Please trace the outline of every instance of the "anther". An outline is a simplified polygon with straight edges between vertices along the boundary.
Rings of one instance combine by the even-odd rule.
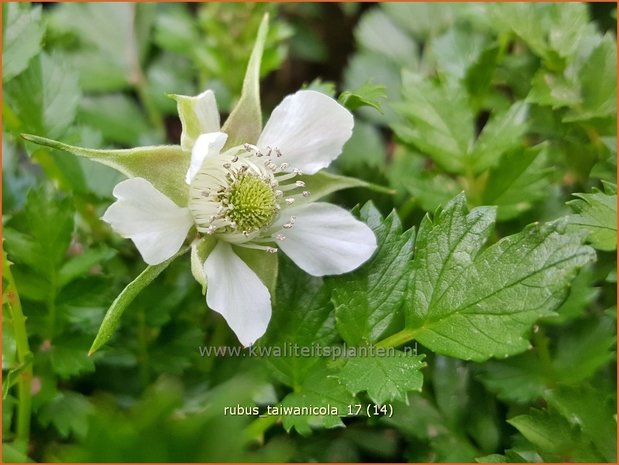
[[[308,191],[304,191],[302,194],[304,198],[305,197],[306,198],[310,196],[312,194]]]
[[[286,198],[285,201],[287,205],[292,205],[295,201],[295,199],[293,198]]]
[[[278,251],[278,249],[273,247],[268,247],[265,249],[267,253],[277,253]]]
[[[231,164],[227,162],[223,164],[223,167],[227,169],[229,169],[231,166]]]
[[[238,156],[234,156],[231,161],[234,163],[236,163],[239,159],[239,157]]]
[[[282,234],[278,234],[274,237],[279,241],[281,241],[285,240],[286,236]]]
[[[281,198],[283,195],[283,191],[279,190],[275,190],[275,192],[274,193],[276,198]]]
[[[277,157],[281,157],[282,155],[281,151],[277,148],[275,148],[275,152]]]
[[[284,162],[284,163],[281,164],[279,168],[282,171],[287,169],[289,165],[289,164]]]
[[[298,187],[305,187],[305,183],[306,182],[302,181],[299,180],[295,182],[295,185]]]
[[[293,223],[290,222],[288,223],[283,224],[283,228],[288,229],[292,228],[293,227]]]

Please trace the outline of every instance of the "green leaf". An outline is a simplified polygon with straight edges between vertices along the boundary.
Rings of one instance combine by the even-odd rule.
[[[616,339],[614,328],[614,322],[607,318],[600,318],[599,320],[577,321],[559,336],[556,346],[551,352],[549,361],[544,360],[540,355],[537,347],[530,351],[502,361],[490,361],[479,367],[478,377],[490,391],[496,393],[501,399],[522,404],[542,398],[548,389],[557,386],[576,386],[593,376],[602,367],[609,363],[614,356],[613,349]]]
[[[222,131],[229,135],[225,148],[247,143],[256,144],[262,130],[262,116],[259,87],[261,62],[269,25],[269,15],[265,14],[260,25],[254,46],[247,67],[242,89],[241,97],[223,126]]]
[[[186,206],[188,201],[188,187],[184,181],[186,172],[189,166],[189,156],[181,150],[180,146],[164,146],[140,147],[131,149],[113,150],[90,149],[73,146],[49,139],[29,134],[22,134],[23,139],[47,147],[71,153],[78,156],[87,158],[111,167],[129,177],[141,177],[151,182],[153,186],[172,199],[180,206]]]
[[[20,445],[3,441],[2,446],[2,456],[3,462],[8,463],[24,463],[35,462],[24,453],[21,449]]]
[[[86,397],[76,392],[66,391],[59,392],[51,401],[43,405],[37,414],[37,418],[40,424],[45,427],[53,425],[63,438],[67,438],[72,434],[82,438],[86,435],[88,426],[88,418],[92,413],[94,409]]]
[[[80,46],[69,48],[63,54],[66,60],[70,61],[73,68],[79,71],[81,87],[88,91],[111,91],[125,89],[138,81],[140,72],[138,34],[136,16],[143,7],[130,3],[86,3],[82,4],[62,4],[51,13],[49,27],[54,32],[75,35]]]
[[[78,255],[72,257],[63,264],[59,271],[58,282],[58,286],[62,287],[85,274],[93,267],[111,258],[116,255],[116,251],[103,246],[104,247],[89,249]]]
[[[445,71],[459,79],[463,78],[471,66],[477,62],[486,42],[485,37],[479,33],[459,28],[452,28],[442,35],[431,41],[428,45],[430,52],[436,61],[438,68]]]
[[[354,34],[358,44],[363,49],[388,57],[398,64],[403,66],[416,61],[418,53],[417,45],[414,40],[397,26],[384,11],[378,8],[370,10],[362,16],[355,30]]]
[[[499,221],[505,221],[516,217],[528,210],[547,195],[550,184],[549,174],[553,171],[547,164],[547,146],[537,146],[530,148],[520,148],[505,155],[499,165],[490,171],[488,177],[482,200],[484,204],[497,206],[497,217]]]
[[[370,124],[357,120],[355,123],[352,136],[345,145],[342,153],[335,162],[338,167],[343,171],[349,174],[367,175],[368,168],[373,170],[384,171],[387,160],[386,152],[384,142],[378,129]]]
[[[50,352],[50,359],[53,370],[60,378],[65,379],[88,372],[94,371],[94,364],[92,359],[88,357],[87,348],[87,337],[84,337],[80,334],[74,334],[66,335],[66,334],[53,341]]]
[[[582,385],[575,388],[565,388],[551,391],[548,397],[549,404],[560,413],[569,423],[579,428],[587,438],[591,441],[607,462],[612,463],[616,462],[617,451],[616,449],[617,423],[612,413],[614,409],[610,400],[604,393],[587,385]]]
[[[67,69],[45,53],[41,54],[31,61],[27,69],[4,86],[4,95],[5,101],[19,121],[18,131],[37,133],[56,138],[62,136],[75,117],[78,103],[80,99],[80,91],[76,75]]]
[[[335,307],[338,332],[349,345],[369,344],[375,342],[395,324],[401,325],[403,306],[411,259],[415,240],[413,228],[403,233],[401,224],[396,212],[392,212],[387,218],[383,219],[380,212],[369,202],[361,209],[360,217],[374,232],[377,238],[378,248],[373,258],[356,271],[337,277],[330,278],[329,285],[332,289],[332,301]]]
[[[177,258],[188,251],[190,247],[185,247],[174,256],[160,264],[146,267],[142,273],[128,285],[123,290],[114,301],[108,310],[100,327],[96,337],[88,353],[90,356],[107,343],[120,323],[122,315],[126,309],[140,292],[147,286]]]
[[[30,190],[27,199],[24,212],[24,223],[14,225],[19,226],[21,231],[7,228],[5,232],[7,251],[12,260],[19,264],[24,264],[44,277],[48,282],[54,282],[58,267],[63,261],[71,240],[74,224],[73,220],[74,210],[70,198],[53,197],[42,188]],[[32,273],[27,277],[33,279]]]
[[[617,69],[616,65],[617,57],[616,40],[608,33],[583,64],[579,72],[581,104],[571,108],[564,118],[564,122],[581,121],[596,118],[611,117],[616,120],[617,106]]]
[[[98,129],[105,140],[113,144],[124,146],[146,145],[162,142],[153,132],[142,110],[134,100],[125,94],[107,94],[100,96],[90,96],[82,99],[79,106],[78,115],[80,122]]]
[[[6,26],[3,31],[2,72],[2,77],[4,84],[28,68],[29,61],[40,52],[42,39],[44,30],[40,22],[41,16],[41,8],[23,4],[10,2],[3,5],[3,22]]]
[[[465,195],[459,195],[431,220],[427,216],[421,224],[417,239],[410,289],[410,303],[407,307],[405,336],[412,337],[435,352],[469,360],[482,361],[492,357],[504,357],[526,350],[529,346],[525,336],[534,322],[540,317],[551,314],[562,302],[567,292],[567,288],[578,269],[596,258],[592,248],[581,245],[580,237],[561,233],[557,224],[531,225],[522,232],[505,238],[480,253],[491,232],[495,216],[493,207],[477,207],[467,214]]]
[[[259,344],[265,347],[283,347],[288,343],[297,345],[301,347],[309,347],[313,345],[326,346],[335,342],[337,338],[333,308],[331,303],[329,290],[323,283],[323,279],[309,276],[301,270],[289,259],[282,259],[278,285],[274,304],[272,317],[266,334],[260,339]],[[320,360],[316,357],[269,357],[268,362],[278,379],[294,388],[301,386],[310,368]]]
[[[466,155],[474,139],[474,122],[471,110],[468,106],[467,97],[460,85],[451,81],[440,87],[418,74],[403,72],[403,101],[391,105],[407,120],[408,124],[394,124],[393,128],[397,136],[406,143],[414,145],[422,152],[432,157],[434,161],[447,171],[456,173],[463,172],[465,165],[463,159]]]
[[[579,199],[570,201],[567,204],[571,207],[575,214],[568,216],[569,227],[573,229],[586,231],[588,235],[588,239],[595,248],[599,250],[608,251],[616,250],[617,242],[617,197],[615,184],[610,187],[615,190],[613,195],[607,189],[607,193],[603,193],[596,189],[591,194],[579,193],[573,195]]]
[[[352,111],[364,106],[369,106],[382,113],[380,101],[381,100],[386,98],[385,86],[378,84],[373,84],[370,80],[362,86],[352,91],[344,91],[338,98],[338,102],[348,109]]]
[[[472,159],[472,167],[475,172],[481,172],[489,168],[498,164],[502,155],[507,152],[521,145],[523,136],[527,129],[528,106],[523,102],[516,102],[505,112],[501,114],[494,114],[490,120],[483,129],[477,140],[470,156]]]
[[[399,351],[395,351],[384,356],[379,355],[370,357],[356,356],[346,358],[346,363],[335,376],[354,395],[366,390],[369,397],[375,404],[380,405],[397,400],[406,402],[408,391],[421,391],[423,380],[423,376],[420,370],[426,365],[423,361],[424,355],[410,355]]]
[[[330,373],[323,362],[314,366],[302,385],[297,391],[287,395],[281,403],[282,408],[290,409],[308,407],[324,407],[331,406],[337,409],[337,415],[307,415],[291,413],[283,415],[283,426],[288,432],[293,428],[302,435],[309,435],[313,428],[331,428],[344,426],[340,417],[347,415],[349,405],[354,404],[354,398]]]
[[[515,427],[522,435],[534,445],[545,462],[563,462],[567,461],[586,462],[600,462],[602,458],[598,452],[594,449],[591,443],[581,432],[574,428],[563,418],[557,414],[539,410],[532,410],[530,415],[522,415],[509,419],[508,423]]]

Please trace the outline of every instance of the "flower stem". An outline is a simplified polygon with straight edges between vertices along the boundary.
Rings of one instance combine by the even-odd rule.
[[[26,453],[29,440],[32,398],[32,380],[33,374],[30,360],[31,356],[25,324],[26,320],[23,313],[20,299],[4,248],[2,251],[2,269],[3,277],[7,284],[5,290],[6,299],[11,318],[16,346],[17,358],[18,364],[24,367],[19,375],[18,388],[18,397],[16,431],[16,437],[15,441],[16,445]]]
[[[376,347],[387,348],[393,347],[397,347],[413,340],[416,334],[415,330],[410,328],[406,328],[384,339],[376,344]]]

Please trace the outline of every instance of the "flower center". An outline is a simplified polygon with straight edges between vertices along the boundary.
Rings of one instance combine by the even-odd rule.
[[[274,190],[270,183],[253,174],[245,172],[225,191],[221,194],[220,201],[232,207],[228,214],[228,216],[237,226],[241,231],[253,232],[271,224],[277,212],[276,206],[277,204]]]
[[[190,192],[189,207],[199,232],[211,235],[216,234],[220,239],[245,247],[264,250],[268,252],[276,252],[277,248],[269,244],[286,239],[284,231],[293,227],[295,219],[292,215],[289,221],[279,226],[274,226],[281,213],[298,199],[308,197],[310,193],[301,189],[306,185],[303,181],[294,179],[301,173],[296,169],[290,170],[287,163],[275,163],[282,153],[276,148],[268,148],[261,150],[249,144],[230,149],[224,153],[207,159],[191,183]]]

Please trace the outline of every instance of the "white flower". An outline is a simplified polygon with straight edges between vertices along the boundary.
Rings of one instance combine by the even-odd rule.
[[[193,140],[187,133],[180,142],[183,147],[191,150],[191,162],[185,178],[177,181],[188,185],[189,203],[186,209],[177,205],[145,179],[137,177],[118,183],[113,192],[117,200],[102,216],[120,235],[132,239],[147,264],[160,264],[178,252],[193,225],[200,234],[217,238],[216,244],[203,264],[203,273],[208,284],[206,299],[208,306],[222,315],[244,346],[251,345],[264,334],[271,316],[271,301],[268,289],[255,273],[234,251],[235,247],[259,249],[272,254],[280,249],[309,274],[319,276],[346,273],[358,267],[371,257],[376,248],[376,239],[371,229],[342,208],[323,202],[310,203],[311,195],[299,178],[299,174],[314,174],[326,167],[341,153],[344,144],[352,134],[353,118],[349,111],[328,96],[314,91],[300,91],[284,99],[274,110],[256,145],[245,144],[222,151],[229,135],[220,131],[217,109],[213,93],[208,91],[195,98],[196,119],[207,132]]]

